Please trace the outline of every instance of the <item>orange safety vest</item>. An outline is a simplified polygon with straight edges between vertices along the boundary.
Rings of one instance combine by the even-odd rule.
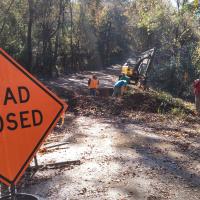
[[[92,89],[97,89],[99,84],[99,80],[97,79],[91,79],[89,84],[89,88]]]

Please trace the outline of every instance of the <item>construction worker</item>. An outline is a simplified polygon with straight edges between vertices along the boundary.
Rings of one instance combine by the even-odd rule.
[[[124,74],[126,73],[122,73],[119,77],[119,80],[123,80],[127,81],[128,85],[130,82],[130,78],[129,77]]]
[[[200,113],[200,80],[198,79],[196,80],[195,80],[193,85],[194,89],[195,99],[196,110],[199,115]]]
[[[92,78],[91,77],[88,81],[88,85],[90,93],[91,94],[89,95],[96,96],[98,87],[99,87],[99,81],[95,75],[93,75]]]
[[[114,85],[114,89],[112,97],[113,96],[118,97],[122,96],[125,90],[127,85],[127,81],[125,80],[118,80]]]

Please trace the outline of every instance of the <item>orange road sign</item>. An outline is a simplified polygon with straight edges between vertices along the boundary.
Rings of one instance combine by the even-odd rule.
[[[50,131],[53,129],[63,112],[67,109],[67,105],[42,84],[1,49],[0,50],[0,160],[0,181],[9,186],[17,183],[21,177]]]

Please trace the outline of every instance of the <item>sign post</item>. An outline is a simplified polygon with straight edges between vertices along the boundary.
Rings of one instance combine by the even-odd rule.
[[[67,105],[35,78],[14,60],[4,51],[0,48],[0,156],[1,160],[0,165],[0,182],[2,182],[8,186],[15,186],[34,157],[36,153],[44,141],[48,134],[55,126],[63,112],[67,109]]]

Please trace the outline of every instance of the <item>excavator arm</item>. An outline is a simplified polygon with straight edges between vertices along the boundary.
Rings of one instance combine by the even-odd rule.
[[[149,49],[149,50],[142,53],[138,56],[137,57],[129,58],[126,63],[122,66],[122,73],[123,73],[131,78],[131,80],[133,80],[136,85],[140,79],[146,80],[148,72],[149,71],[151,66],[152,66],[153,59],[155,52],[155,48],[151,48],[153,49]]]
[[[142,53],[139,57],[137,61],[136,68],[135,68],[137,71],[138,75],[143,77],[147,77],[147,74],[152,64],[154,55],[155,53],[155,48],[153,48],[149,50]]]

